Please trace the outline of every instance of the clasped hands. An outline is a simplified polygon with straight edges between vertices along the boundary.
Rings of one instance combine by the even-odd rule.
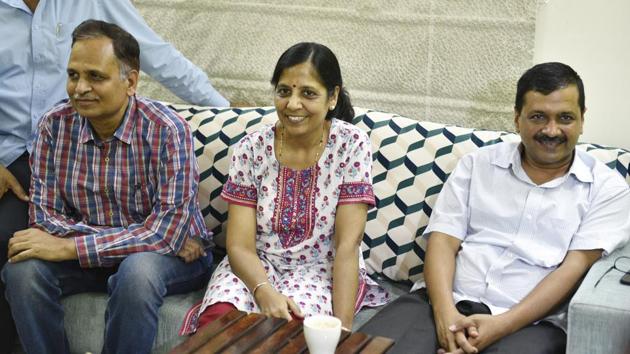
[[[436,327],[440,349],[436,352],[439,354],[467,354],[478,353],[504,336],[508,334],[507,323],[503,315],[493,315],[479,314],[468,316],[464,316],[458,313],[441,319],[436,319]]]

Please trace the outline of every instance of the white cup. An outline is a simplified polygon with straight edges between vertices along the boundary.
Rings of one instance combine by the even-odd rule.
[[[341,332],[341,320],[335,317],[326,315],[314,315],[304,319],[303,325],[304,335],[310,354],[333,354],[338,344]]]

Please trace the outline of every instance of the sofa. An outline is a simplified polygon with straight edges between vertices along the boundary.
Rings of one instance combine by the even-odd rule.
[[[421,236],[426,226],[436,199],[444,183],[460,157],[483,146],[505,141],[519,141],[519,136],[513,133],[448,126],[435,122],[419,121],[383,112],[356,107],[354,123],[369,134],[373,150],[373,184],[378,206],[369,210],[361,249],[371,275],[387,288],[394,298],[409,290],[411,283],[423,277],[423,263],[425,242]],[[232,108],[215,108],[173,104],[169,106],[188,121],[193,131],[196,156],[200,171],[199,202],[208,228],[214,232],[218,252],[224,243],[227,212],[227,204],[220,197],[221,188],[227,177],[232,146],[246,134],[256,130],[265,124],[273,124],[277,118],[273,107]],[[569,313],[569,353],[596,353],[602,343],[612,343],[612,349],[629,343],[626,334],[630,332],[630,287],[617,286],[619,274],[608,274],[596,290],[616,301],[621,310],[616,312],[615,339],[611,339],[607,330],[606,317],[611,310],[605,306],[609,300],[591,292],[592,285],[610,265],[611,256],[598,262],[589,273],[571,303]],[[104,314],[107,298],[105,294],[87,293],[64,297],[65,322],[72,353],[100,352],[104,328]],[[154,347],[154,353],[163,353],[185,339],[177,335],[187,309],[203,296],[203,289],[192,293],[167,297],[160,311],[158,335]],[[621,174],[629,182],[630,151],[591,144],[579,144],[577,148],[588,151]],[[379,309],[366,309],[357,315],[354,325],[355,330]],[[630,248],[626,248],[620,252],[630,253]]]

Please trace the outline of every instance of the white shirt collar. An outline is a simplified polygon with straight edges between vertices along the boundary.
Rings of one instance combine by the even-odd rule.
[[[578,180],[584,183],[593,183],[594,178],[591,170],[585,162],[581,153],[576,149],[574,149],[574,159],[568,172],[565,176],[546,183],[542,186],[554,187],[561,183],[566,179],[568,175],[573,175]],[[525,179],[521,177],[527,176],[522,167],[522,163],[520,149],[521,143],[512,143],[513,147],[511,153],[498,153],[491,162],[493,165],[506,169],[512,167],[515,174],[521,179],[527,181],[531,181],[528,177]],[[561,182],[554,182],[559,180]]]

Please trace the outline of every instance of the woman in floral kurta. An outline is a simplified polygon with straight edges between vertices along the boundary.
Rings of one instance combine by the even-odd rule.
[[[228,255],[214,272],[199,312],[216,303],[229,303],[240,310],[287,318],[323,314],[339,316],[344,326],[351,327],[353,314],[363,306],[377,306],[386,303],[387,293],[367,276],[359,249],[368,207],[375,205],[371,181],[371,146],[367,134],[350,123],[331,117],[339,110],[348,121],[353,115],[347,95],[338,83],[328,89],[316,66],[307,60],[290,60],[310,49],[312,56],[333,54],[326,47],[311,43],[301,43],[286,51],[279,61],[272,83],[277,87],[275,101],[279,122],[246,136],[234,148],[228,180],[221,195],[229,204],[227,242]]]

